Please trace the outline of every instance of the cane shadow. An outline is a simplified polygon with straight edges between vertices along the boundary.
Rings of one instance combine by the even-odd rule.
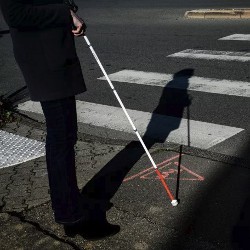
[[[149,150],[156,143],[161,143],[165,142],[171,132],[179,128],[184,112],[185,108],[191,104],[187,90],[189,84],[189,80],[194,74],[194,69],[184,69],[174,74],[173,79],[167,83],[163,90],[159,103],[154,111],[144,134],[142,138]],[[83,188],[81,191],[82,197],[89,203],[98,204],[99,207],[103,209],[107,210],[113,205],[110,201],[121,185],[125,177],[137,162],[145,153],[143,148],[140,143],[136,141],[132,141],[103,167]]]

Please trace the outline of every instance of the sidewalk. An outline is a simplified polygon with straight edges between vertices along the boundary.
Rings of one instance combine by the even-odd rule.
[[[155,147],[150,150],[161,171],[174,194],[178,193],[180,204],[176,207],[172,207],[165,192],[151,167],[150,162],[138,143],[130,143],[126,146],[107,144],[85,138],[81,138],[76,145],[76,159],[78,183],[79,187],[91,188],[95,182],[104,181],[106,192],[113,196],[111,201],[114,205],[107,213],[107,217],[110,223],[121,225],[121,230],[119,234],[101,241],[87,241],[78,236],[73,239],[65,237],[61,226],[54,223],[51,209],[45,160],[45,156],[11,167],[0,169],[0,249],[127,249],[134,249],[138,250],[153,249],[244,249],[238,244],[250,244],[245,242],[244,233],[248,233],[250,220],[248,215],[250,199],[250,169],[242,166],[233,165],[185,154],[181,157],[179,189],[177,185],[177,176],[179,159],[180,155],[176,152]],[[45,140],[44,126],[39,126],[26,123],[11,123],[4,130],[9,132],[41,141]],[[119,182],[126,175],[123,183]]]

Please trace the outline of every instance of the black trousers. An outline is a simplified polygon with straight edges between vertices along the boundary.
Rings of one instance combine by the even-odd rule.
[[[59,223],[69,223],[79,219],[82,215],[80,197],[80,193],[77,184],[75,162],[75,155],[74,146],[77,140],[77,124],[76,103],[74,95],[73,97],[50,101],[40,102],[45,116],[47,129],[46,146],[46,159],[52,205],[54,211],[55,221]]]

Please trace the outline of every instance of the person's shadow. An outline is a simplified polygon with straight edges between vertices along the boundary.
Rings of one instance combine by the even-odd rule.
[[[189,84],[189,80],[194,74],[194,69],[184,69],[174,74],[173,80],[166,84],[164,88],[158,105],[154,111],[145,133],[142,138],[149,150],[154,144],[159,142],[161,143],[165,142],[171,132],[172,131],[178,129],[183,116],[184,111],[191,103],[187,90]],[[128,173],[145,152],[140,143],[136,141],[132,141],[102,168],[82,189],[81,192],[83,199],[89,208],[97,207],[103,211],[107,211],[112,205],[110,201],[117,191]]]

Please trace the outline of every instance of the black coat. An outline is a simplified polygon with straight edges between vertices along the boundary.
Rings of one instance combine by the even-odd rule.
[[[81,68],[76,52],[73,33],[72,32],[72,20],[68,6],[59,0],[0,0],[1,8],[6,21],[9,26],[13,43],[14,56],[23,74],[30,94],[31,100],[36,101],[45,101],[58,99],[78,94],[86,90]]]

